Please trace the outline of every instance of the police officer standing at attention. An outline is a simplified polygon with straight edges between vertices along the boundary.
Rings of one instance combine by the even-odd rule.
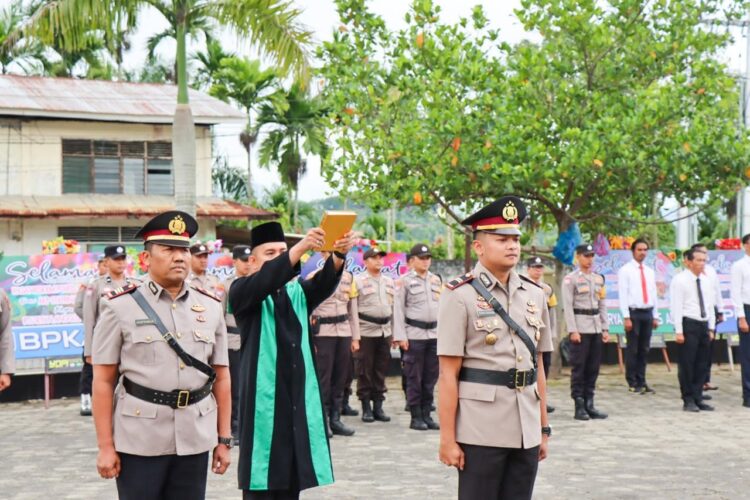
[[[136,234],[145,240],[145,257],[150,272],[142,285],[132,284],[112,292],[102,301],[100,318],[95,329],[93,351],[94,373],[94,417],[99,451],[96,467],[103,478],[116,478],[119,499],[205,499],[209,449],[214,451],[211,468],[216,474],[224,474],[230,462],[231,437],[230,432],[230,380],[227,365],[226,330],[219,300],[209,292],[187,283],[190,261],[190,237],[197,232],[198,226],[194,218],[185,212],[169,211],[154,217]]]
[[[0,289],[0,392],[11,386],[11,376],[15,370],[15,365],[14,342],[11,325],[11,308],[8,296],[4,290]]]
[[[742,238],[742,244],[745,255],[739,260],[732,264],[730,272],[731,283],[730,288],[730,296],[737,319],[737,327],[739,335],[739,360],[741,368],[743,407],[750,408],[750,327],[749,323],[750,313],[750,234],[745,234]]]
[[[201,243],[196,243],[190,247],[191,259],[191,272],[189,278],[189,282],[214,294],[217,295],[217,288],[219,284],[219,279],[215,276],[207,273],[208,265],[208,257],[211,252],[205,244]]]
[[[417,430],[439,429],[439,424],[433,420],[430,413],[434,397],[433,391],[438,377],[437,340],[437,325],[438,305],[443,285],[440,277],[430,272],[431,258],[430,248],[423,244],[416,244],[410,251],[408,257],[411,262],[411,271],[401,278],[394,305],[393,328],[393,339],[401,347],[403,354],[403,364],[406,377],[407,402],[411,413],[410,429]]]
[[[550,320],[549,325],[550,336],[552,340],[552,346],[556,345],[557,329],[557,322],[556,313],[557,299],[551,286],[544,282],[544,264],[541,258],[537,256],[527,259],[526,264],[528,277],[541,287],[545,293],[546,303]],[[549,375],[550,365],[551,367],[552,350],[546,352],[542,352],[545,377],[546,380]],[[547,403],[547,413],[552,413],[556,409]]]
[[[239,444],[239,422],[240,368],[241,358],[240,354],[241,342],[240,331],[228,300],[228,292],[233,282],[238,278],[250,275],[251,267],[249,260],[251,253],[250,247],[245,245],[237,245],[232,249],[233,258],[234,274],[225,280],[217,286],[217,295],[222,299],[222,307],[227,327],[227,338],[229,367],[232,384],[231,388],[232,402],[231,422],[232,434],[235,445]]]
[[[607,418],[607,414],[596,409],[594,403],[595,388],[600,368],[603,344],[609,341],[605,281],[602,275],[593,272],[594,253],[593,246],[589,244],[583,244],[576,247],[575,251],[579,268],[566,276],[563,281],[562,292],[565,318],[570,338],[570,361],[572,366],[571,379],[571,395],[575,404],[575,420],[603,419]]]
[[[392,337],[391,325],[393,313],[395,286],[393,279],[381,274],[382,262],[386,252],[372,246],[363,255],[366,271],[355,277],[359,326],[359,332],[353,331],[353,340],[360,343],[357,383],[357,395],[362,403],[362,422],[369,423],[376,421],[387,422],[391,419],[383,410],[386,390],[385,379],[390,359],[390,348]]]
[[[83,304],[86,291],[88,287],[96,278],[107,274],[107,268],[105,256],[101,256],[97,262],[97,277],[92,278],[81,284],[75,298],[74,309],[75,314],[81,319],[83,319]]]
[[[334,435],[351,436],[356,432],[341,422],[345,386],[350,376],[352,352],[359,350],[359,342],[352,342],[352,332],[359,329],[355,284],[352,273],[344,270],[336,291],[315,309],[311,315],[311,327],[314,338],[316,363],[323,401],[327,417],[329,418],[329,436]],[[330,252],[321,252],[324,261],[330,257]],[[307,279],[312,278],[317,271],[310,274]]]
[[[104,248],[106,273],[90,282],[85,291],[82,307],[82,317],[84,328],[84,355],[85,363],[91,370],[91,361],[94,329],[100,315],[100,303],[101,299],[117,288],[123,287],[131,283],[141,283],[140,279],[125,276],[127,265],[125,248],[121,245],[111,245]],[[90,417],[92,405],[91,390],[91,375],[86,382],[81,384],[81,404],[80,415]],[[83,382],[83,369],[81,378]]]
[[[542,352],[552,349],[548,326],[548,313],[543,289],[514,270],[520,258],[520,224],[527,214],[523,201],[514,196],[504,196],[464,220],[463,224],[471,226],[474,235],[473,248],[479,260],[472,272],[450,282],[440,298],[438,322],[438,353],[440,365],[439,393],[440,439],[440,460],[447,465],[458,467],[458,500],[491,499],[531,499],[539,461],[547,456],[547,441],[551,431],[547,422],[544,372],[537,367],[542,364]]]

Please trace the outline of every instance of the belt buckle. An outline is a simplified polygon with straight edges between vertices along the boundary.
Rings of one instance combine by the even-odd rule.
[[[167,332],[163,335],[163,339],[168,343],[171,341],[169,340],[174,340],[174,337],[172,333],[171,332]]]
[[[523,389],[526,385],[526,383],[527,371],[521,370],[516,370],[514,374],[514,381],[515,389],[519,391]],[[519,382],[519,374],[522,375],[520,384]]]
[[[181,390],[178,392],[177,403],[177,408],[179,409],[186,408],[189,404],[190,395],[190,391],[186,390]],[[182,401],[184,395],[184,404]]]

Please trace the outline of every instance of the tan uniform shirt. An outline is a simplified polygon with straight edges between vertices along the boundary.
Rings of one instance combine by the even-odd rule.
[[[92,278],[89,280],[81,283],[79,289],[76,294],[74,304],[74,311],[77,316],[83,321],[83,304],[87,288],[98,278]]]
[[[4,290],[0,289],[0,373],[5,374],[13,374],[15,371],[15,363],[14,342],[11,325],[11,306],[7,295]]]
[[[220,296],[217,292],[220,282],[216,276],[206,273],[202,275],[198,275],[191,272],[188,278],[188,282],[206,290],[210,292],[215,295]]]
[[[542,288],[545,294],[546,302],[550,321],[549,324],[550,335],[554,345],[557,338],[557,298],[551,286],[544,282],[538,283]]]
[[[397,290],[394,308],[393,331],[394,340],[421,340],[437,338],[437,328],[427,330],[422,328],[406,324],[406,318],[424,322],[436,322],[438,315],[438,306],[442,288],[442,282],[439,276],[428,272],[424,278],[419,276],[415,271],[411,271],[401,278]]]
[[[608,330],[608,318],[606,304],[606,296],[605,281],[602,275],[595,273],[584,274],[580,270],[576,270],[564,277],[562,286],[563,306],[568,333],[577,332],[583,334],[597,334]],[[576,314],[574,309],[598,310],[598,314]]]
[[[186,366],[164,340],[155,325],[148,321],[146,315],[129,292],[113,298],[102,300],[100,318],[95,329],[93,351],[93,364],[119,365],[119,373],[138,384],[160,391],[195,390],[205,385],[207,376],[193,367]],[[194,404],[178,409],[145,401],[128,394],[120,383],[116,389],[113,423],[115,449],[119,452],[148,456],[197,454],[213,449],[217,442],[217,405],[213,394]],[[228,365],[226,330],[220,303],[185,284],[175,300],[159,285],[148,277],[139,289],[165,325],[185,350],[193,356],[210,365]]]
[[[224,313],[224,317],[227,327],[227,339],[228,349],[235,351],[240,350],[241,346],[241,338],[238,326],[234,315],[231,311],[228,301],[229,290],[232,284],[237,277],[235,274],[217,285],[217,296],[222,300],[222,309]]]
[[[468,282],[452,290],[446,289],[442,294],[439,307],[437,354],[441,356],[458,356],[463,358],[462,366],[499,371],[532,369],[534,365],[529,350],[523,342],[479,295]],[[456,440],[460,443],[494,447],[531,448],[541,444],[541,427],[540,404],[536,384],[517,390],[501,386],[458,381],[458,406],[456,420]],[[490,284],[487,288],[535,343],[539,352],[550,351],[552,347],[548,327],[548,312],[543,290],[537,286],[521,279],[515,271],[511,271],[507,288],[499,282],[480,262],[473,270],[474,279],[488,280]],[[488,334],[495,334],[497,339],[493,346],[485,341]]]
[[[321,318],[327,318],[347,315],[349,320],[333,324],[320,324],[318,337],[352,337],[354,331],[359,339],[359,326],[357,300],[356,301],[357,290],[353,275],[349,271],[344,271],[336,291],[313,311],[312,316],[317,316]],[[312,278],[312,274],[306,278],[308,279]]]
[[[126,277],[121,280],[114,280],[107,274],[92,280],[87,287],[84,295],[82,309],[82,317],[84,328],[84,356],[92,356],[93,335],[94,329],[100,314],[100,305],[101,299],[114,290],[131,283],[141,283],[140,279]]]
[[[354,341],[362,337],[390,337],[392,333],[391,328],[395,290],[395,285],[392,278],[382,275],[375,277],[365,272],[356,276],[354,280],[357,291],[357,302],[358,314],[364,314],[378,318],[392,318],[388,323],[381,325],[359,319],[359,332],[352,332]]]

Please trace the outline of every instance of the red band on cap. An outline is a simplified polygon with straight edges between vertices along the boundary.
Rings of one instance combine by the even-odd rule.
[[[482,226],[511,225],[518,225],[519,223],[518,219],[511,221],[507,220],[500,216],[499,216],[482,219],[477,221],[472,224],[472,228],[476,229]]]

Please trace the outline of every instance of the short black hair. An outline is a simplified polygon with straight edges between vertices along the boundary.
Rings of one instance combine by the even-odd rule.
[[[636,248],[639,244],[645,244],[647,248],[647,250],[651,248],[648,242],[645,238],[639,237],[632,243],[631,248],[631,252],[635,252]]]
[[[706,244],[699,242],[694,244],[690,247],[690,249],[695,250],[695,249],[708,248]]]
[[[746,234],[742,237],[742,243],[743,245],[748,243],[749,240],[750,242],[750,233]]]
[[[144,243],[144,249],[145,251],[150,253],[152,248],[154,244],[153,242],[148,241]]]
[[[690,248],[690,249],[686,251],[684,255],[686,259],[690,261],[694,260],[695,254],[699,253],[706,254],[708,253],[704,251],[696,248]]]

